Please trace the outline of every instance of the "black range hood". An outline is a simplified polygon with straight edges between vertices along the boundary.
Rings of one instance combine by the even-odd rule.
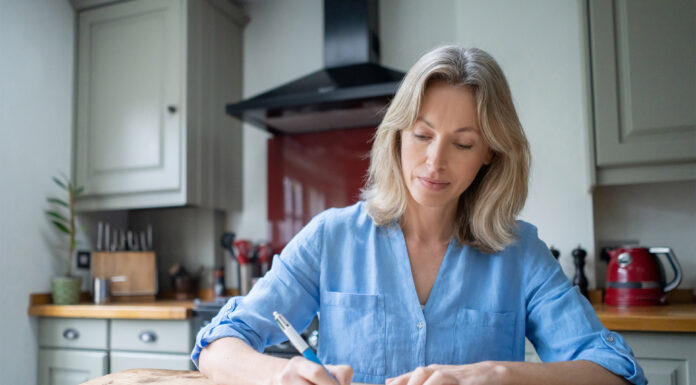
[[[377,126],[383,117],[387,104],[396,91],[405,74],[379,65],[378,12],[378,0],[324,0],[324,62],[325,68],[246,100],[225,106],[227,113],[275,134],[290,134],[359,127]]]

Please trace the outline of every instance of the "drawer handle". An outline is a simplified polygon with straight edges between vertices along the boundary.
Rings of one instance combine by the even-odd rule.
[[[143,331],[139,336],[139,338],[142,342],[147,343],[153,343],[157,340],[157,336],[155,332],[149,331]]]
[[[75,340],[79,338],[79,333],[77,330],[70,328],[68,329],[66,329],[63,333],[63,337],[68,340]]]

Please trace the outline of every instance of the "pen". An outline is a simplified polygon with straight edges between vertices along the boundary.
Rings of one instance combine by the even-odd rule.
[[[318,358],[310,347],[288,321],[278,312],[274,310],[273,315],[276,322],[279,326],[281,330],[288,338],[290,342],[305,358],[322,366],[329,376],[338,384],[338,380],[333,376]]]

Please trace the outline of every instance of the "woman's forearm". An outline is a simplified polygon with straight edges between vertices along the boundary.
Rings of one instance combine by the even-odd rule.
[[[597,384],[612,385],[623,385],[630,384],[627,380],[615,374],[596,363],[584,360],[572,361],[545,363],[509,362],[502,362],[498,363],[505,366],[506,384],[527,385],[559,384],[570,385],[593,385]]]
[[[253,349],[243,341],[237,338],[219,338],[201,351],[199,358],[199,370],[216,384],[221,385],[227,384],[242,385],[263,385],[270,384],[275,375],[283,370],[288,360],[259,353]]]

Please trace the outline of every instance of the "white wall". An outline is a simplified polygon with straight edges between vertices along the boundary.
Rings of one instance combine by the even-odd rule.
[[[42,210],[48,208],[45,199],[50,194],[59,194],[60,190],[51,181],[51,177],[61,171],[70,173],[72,141],[74,22],[73,11],[67,0],[0,0],[0,103],[0,216],[0,308],[2,312],[0,319],[0,364],[1,382],[9,384],[36,384],[37,356],[36,320],[27,315],[29,293],[50,291],[50,276],[63,273],[63,266],[54,255],[56,245],[62,240],[49,225]]]
[[[406,71],[421,54],[442,43],[455,43],[483,48],[495,57],[507,75],[517,108],[531,144],[533,161],[529,199],[521,217],[538,226],[541,238],[562,251],[561,261],[567,274],[573,274],[571,250],[579,244],[593,254],[592,208],[587,137],[589,97],[582,1],[559,2],[554,0],[528,2],[439,0],[434,2],[415,0],[380,0],[380,24],[383,65]],[[323,4],[318,0],[287,3],[276,1],[250,2],[246,9],[251,20],[244,32],[244,95],[250,96],[320,68],[323,64]],[[241,235],[253,238],[266,237],[266,135],[256,128],[244,126],[244,213],[229,224]],[[590,254],[586,270],[592,282],[593,258]]]

